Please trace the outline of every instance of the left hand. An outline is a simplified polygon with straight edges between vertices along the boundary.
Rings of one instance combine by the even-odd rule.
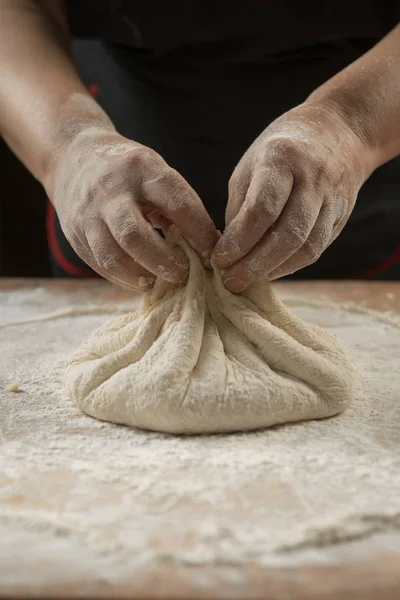
[[[237,294],[260,278],[277,279],[314,262],[342,231],[354,207],[359,189],[372,171],[370,152],[360,138],[333,107],[319,104],[303,104],[291,110],[275,121],[260,135],[243,156],[232,175],[229,185],[229,198],[226,213],[227,226],[212,255],[218,269],[223,269],[223,280],[229,290]]]

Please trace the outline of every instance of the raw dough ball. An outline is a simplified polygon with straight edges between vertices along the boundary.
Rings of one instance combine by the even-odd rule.
[[[66,384],[70,395],[83,412],[100,419],[162,432],[185,433],[225,432],[255,429],[287,422],[327,417],[342,411],[354,396],[357,378],[337,339],[322,329],[304,324],[278,300],[268,282],[260,283],[238,297],[226,290],[218,273],[205,270],[196,254],[181,239],[180,242],[190,260],[190,274],[186,286],[177,286],[158,280],[151,295],[147,297],[139,311],[121,316],[105,324],[78,350],[67,365]]]

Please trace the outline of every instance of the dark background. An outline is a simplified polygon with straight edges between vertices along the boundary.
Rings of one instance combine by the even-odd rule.
[[[46,212],[47,200],[46,195],[42,187],[11,152],[0,137],[0,276],[16,277],[20,276],[29,277],[41,277],[50,276],[50,270],[46,234]]]

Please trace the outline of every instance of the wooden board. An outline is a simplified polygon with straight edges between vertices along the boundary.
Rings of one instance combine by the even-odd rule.
[[[36,534],[27,532],[22,526],[6,524],[9,529],[7,547],[0,542],[0,597],[79,597],[84,596],[125,598],[261,598],[279,600],[375,599],[396,600],[400,597],[400,531],[394,527],[360,539],[327,547],[298,550],[272,564],[251,563],[240,565],[182,565],[170,564],[166,561],[137,568],[114,581],[108,577],[110,556],[87,549],[87,561],[82,559],[82,549],[74,548],[75,540],[55,539],[51,533],[44,531],[39,553],[36,546]],[[44,311],[45,296],[62,298],[66,306],[95,302],[101,297],[104,302],[122,302],[129,297],[125,292],[101,281],[0,280],[0,293],[19,290],[22,294],[26,291],[26,312]],[[303,298],[321,294],[329,300],[354,303],[373,310],[400,312],[400,284],[388,282],[288,282],[276,285],[278,291],[284,289]],[[3,584],[6,574],[13,574],[14,586]],[[44,292],[33,297],[29,293],[34,287]]]

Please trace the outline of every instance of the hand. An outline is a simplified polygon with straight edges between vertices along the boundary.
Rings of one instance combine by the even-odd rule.
[[[185,282],[188,269],[188,261],[181,249],[168,244],[152,226],[165,228],[174,223],[201,257],[208,259],[219,235],[199,198],[189,184],[155,152],[148,148],[124,138],[115,132],[91,128],[78,134],[61,155],[51,175],[51,184],[46,188],[58,214],[62,228],[68,240],[77,253],[91,268],[113,283],[132,290],[150,290],[156,275],[174,283]]]
[[[314,262],[341,232],[353,209],[359,189],[373,169],[369,165],[369,155],[362,141],[332,107],[304,104],[285,114],[270,125],[249,148],[235,169],[229,184],[229,197],[226,214],[227,228],[214,249],[213,256],[217,268],[223,269],[225,286],[237,294],[261,277],[272,280],[294,272]]]

